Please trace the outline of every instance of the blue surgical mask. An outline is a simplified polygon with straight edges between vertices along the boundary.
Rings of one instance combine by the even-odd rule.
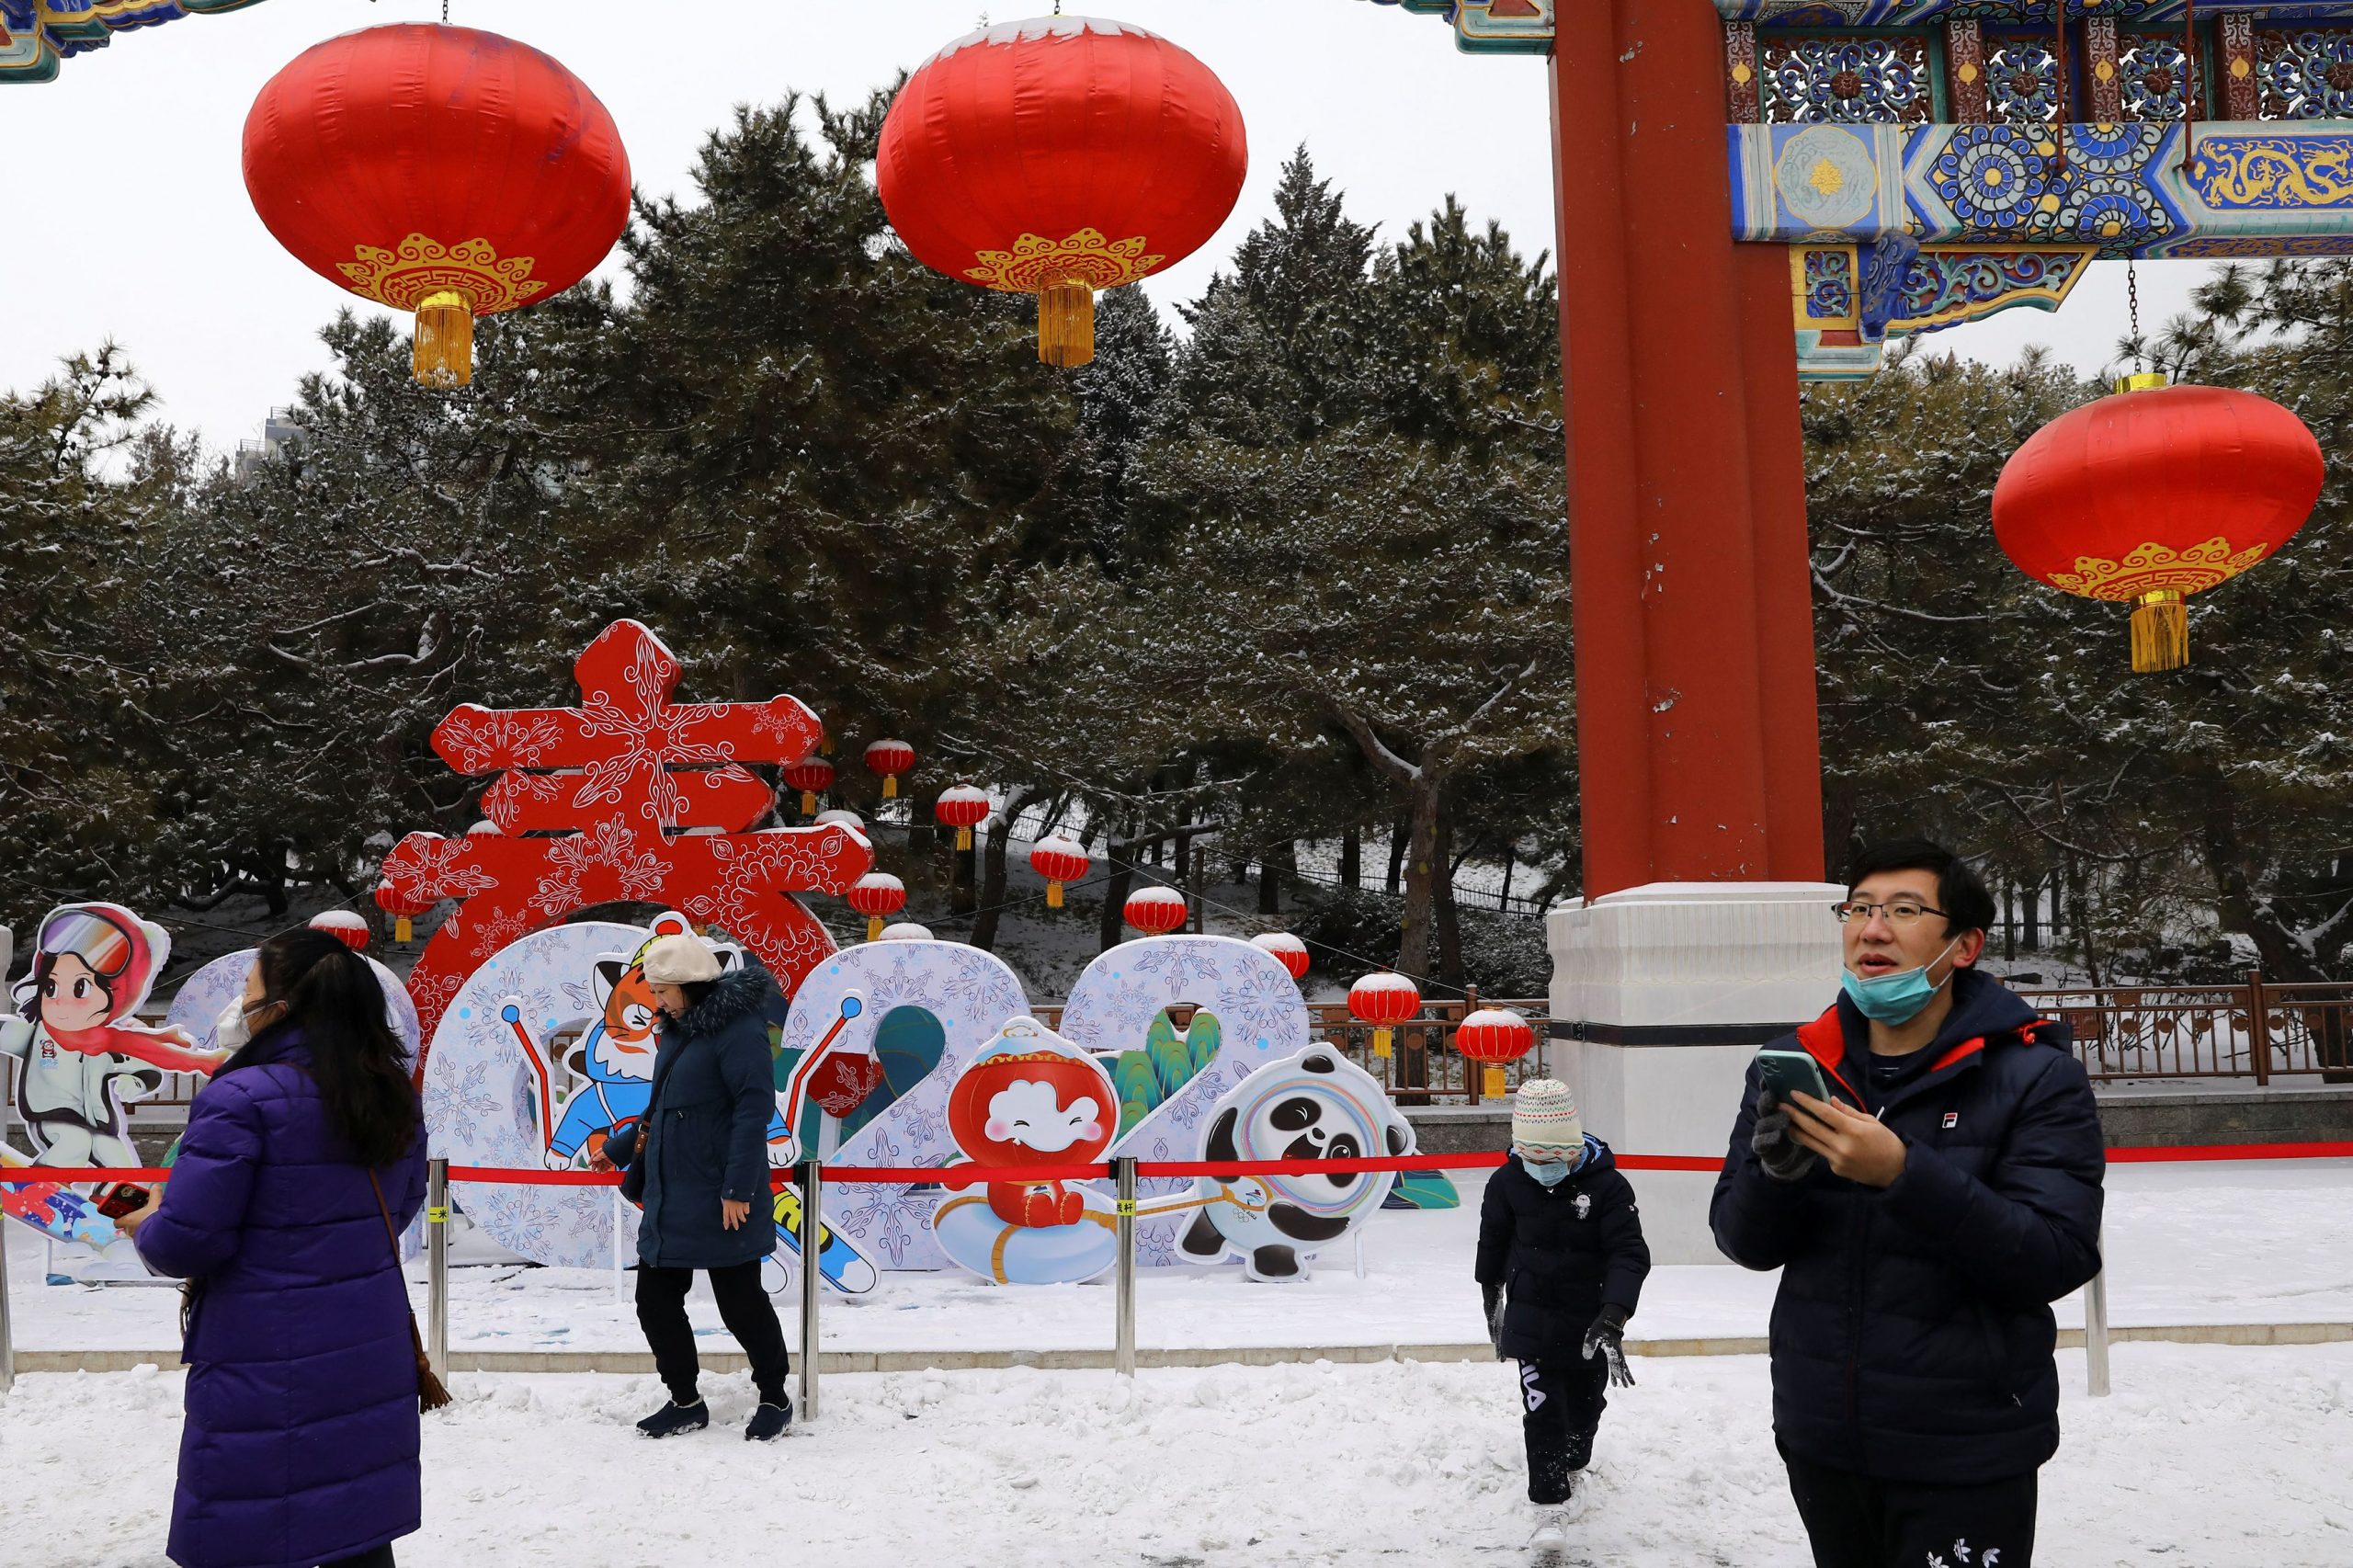
[[[1524,1169],[1540,1184],[1548,1187],[1558,1185],[1570,1173],[1571,1167],[1566,1160],[1534,1161],[1522,1154],[1520,1160]]]
[[[1893,1026],[1903,1026],[1916,1017],[1951,978],[1950,971],[1943,983],[1931,983],[1928,972],[1958,946],[1958,937],[1934,960],[1919,968],[1866,979],[1849,971],[1842,971],[1842,986],[1846,994],[1869,1019]]]

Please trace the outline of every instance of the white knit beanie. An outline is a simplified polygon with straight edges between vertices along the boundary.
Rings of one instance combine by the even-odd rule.
[[[1513,1099],[1512,1137],[1516,1147],[1560,1151],[1571,1157],[1583,1147],[1584,1131],[1574,1096],[1566,1084],[1551,1078],[1523,1081]]]
[[[716,956],[705,943],[691,935],[679,934],[661,937],[648,946],[642,963],[646,980],[654,984],[680,985],[717,981],[722,971]]]

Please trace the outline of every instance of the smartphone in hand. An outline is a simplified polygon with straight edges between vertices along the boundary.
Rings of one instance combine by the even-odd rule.
[[[1758,1052],[1756,1059],[1764,1088],[1785,1102],[1800,1092],[1827,1102],[1831,1096],[1817,1060],[1806,1051],[1767,1049]]]
[[[150,1194],[150,1188],[132,1183],[118,1183],[110,1186],[98,1197],[95,1205],[98,1213],[110,1220],[119,1220],[145,1207]]]

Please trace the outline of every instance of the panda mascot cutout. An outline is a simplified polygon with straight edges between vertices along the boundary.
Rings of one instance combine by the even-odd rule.
[[[1408,1154],[1415,1149],[1414,1131],[1375,1080],[1326,1043],[1316,1043],[1300,1054],[1254,1070],[1217,1101],[1211,1111],[1202,1157],[1205,1161],[1339,1161]],[[1178,1253],[1188,1262],[1213,1264],[1238,1254],[1252,1280],[1292,1282],[1306,1278],[1308,1259],[1318,1250],[1342,1240],[1379,1210],[1396,1179],[1395,1173],[1335,1172],[1198,1179],[1188,1205],[1200,1210],[1179,1240]]]

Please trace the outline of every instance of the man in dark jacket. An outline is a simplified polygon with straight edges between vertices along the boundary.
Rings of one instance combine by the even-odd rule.
[[[1711,1210],[1720,1248],[1746,1267],[1782,1270],[1770,1338],[1776,1433],[1818,1568],[1922,1568],[1938,1561],[1984,1568],[2030,1568],[2040,1468],[2059,1446],[2053,1303],[2097,1274],[2105,1153],[2094,1097],[2065,1031],[1976,969],[1995,908],[1981,881],[1953,854],[1913,840],[1877,846],[1859,856],[1844,903],[1844,995],[1830,1011],[1780,1044],[1818,1063],[1828,1097],[1768,1092],[1754,1066]]]
[[[672,1400],[638,1426],[647,1436],[659,1437],[707,1426],[710,1416],[698,1391],[699,1367],[685,1304],[697,1268],[707,1272],[723,1323],[748,1357],[759,1400],[745,1436],[761,1441],[779,1436],[791,1421],[788,1354],[780,1325],[761,1283],[761,1265],[776,1246],[766,1135],[776,1110],[773,1062],[764,1009],[775,988],[767,973],[751,964],[722,973],[715,955],[699,938],[682,935],[660,938],[646,949],[643,972],[661,1006],[661,1028],[648,1109],[642,1120],[607,1142],[604,1157],[624,1169],[623,1196],[642,1203],[637,1296],[639,1319]]]
[[[1513,1101],[1513,1156],[1488,1180],[1483,1203],[1475,1270],[1497,1356],[1519,1360],[1530,1501],[1537,1509],[1536,1545],[1561,1548],[1577,1494],[1577,1479],[1589,1461],[1608,1385],[1632,1386],[1621,1340],[1651,1264],[1632,1190],[1603,1142],[1584,1132],[1571,1090],[1554,1079],[1524,1082]]]

